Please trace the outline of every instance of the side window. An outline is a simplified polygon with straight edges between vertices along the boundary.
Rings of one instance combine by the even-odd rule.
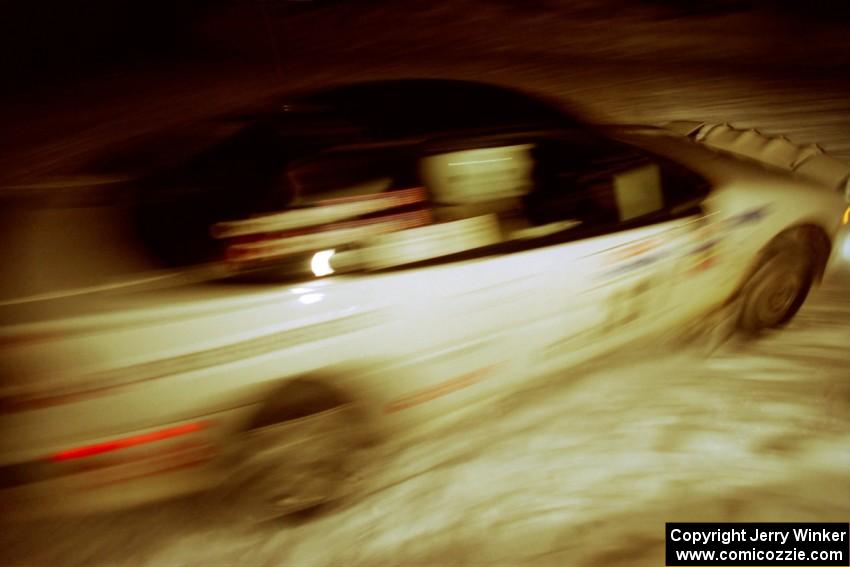
[[[687,212],[699,206],[700,202],[708,195],[710,186],[709,182],[701,176],[683,166],[668,160],[659,160],[666,203],[671,214],[675,214]]]
[[[526,200],[527,216],[534,225],[542,225],[572,219],[580,223],[584,229],[594,231],[616,231],[649,222],[657,222],[678,213],[679,209],[696,206],[706,193],[705,186],[701,179],[684,168],[659,157],[635,148],[614,142],[592,142],[585,144],[578,142],[557,140],[542,142],[537,149],[535,159],[535,190]]]
[[[476,147],[439,153],[423,158],[420,163],[421,177],[431,196],[435,220],[443,222],[487,217],[498,226],[499,242],[524,247],[542,246],[589,235],[620,230],[668,218],[673,205],[683,200],[680,194],[688,194],[682,187],[688,180],[675,169],[673,178],[665,161],[629,146],[578,132],[557,138],[549,137],[532,139],[488,147]]]
[[[386,146],[321,152],[289,164],[280,180],[281,194],[292,195],[291,206],[279,213],[215,224],[215,237],[225,242],[228,260],[248,269],[294,257],[303,270],[311,253],[331,251],[330,272],[388,269],[454,261],[547,246],[669,219],[679,207],[699,197],[699,182],[684,169],[672,167],[666,161],[629,146],[576,133],[573,140],[545,138],[539,133],[496,140],[456,140],[444,147]]]

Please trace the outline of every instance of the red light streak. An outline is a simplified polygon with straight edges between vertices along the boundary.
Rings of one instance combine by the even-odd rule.
[[[50,456],[51,461],[64,461],[81,458],[89,457],[162,440],[199,431],[208,425],[204,422],[193,422],[169,428],[95,444],[77,447],[61,451]]]

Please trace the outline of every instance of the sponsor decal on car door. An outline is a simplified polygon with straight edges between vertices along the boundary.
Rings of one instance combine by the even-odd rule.
[[[685,249],[693,248],[694,241],[689,224],[697,217],[689,217],[626,231],[565,245],[565,257],[568,248],[572,248],[571,260],[563,271],[563,290],[567,297],[562,336],[549,342],[544,349],[544,357],[562,363],[585,348],[602,348],[608,343],[635,336],[660,324],[673,314],[677,306],[671,299],[680,262]]]

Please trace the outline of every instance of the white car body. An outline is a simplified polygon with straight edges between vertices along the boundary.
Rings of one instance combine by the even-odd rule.
[[[741,286],[765,245],[783,230],[812,224],[831,237],[838,231],[846,204],[838,193],[765,166],[729,157],[666,131],[627,131],[622,137],[687,166],[708,178],[713,187],[700,213],[648,226],[517,253],[365,275],[341,275],[289,285],[201,283],[131,292],[108,287],[74,296],[48,296],[4,304],[0,345],[4,376],[0,422],[0,468],[3,472],[2,502],[22,510],[86,510],[122,506],[211,487],[222,478],[217,457],[234,444],[269,396],[297,377],[320,376],[368,406],[390,432],[429,422],[558,370],[609,352],[637,338],[682,327],[721,305]],[[73,220],[93,212],[80,209],[63,212]]]

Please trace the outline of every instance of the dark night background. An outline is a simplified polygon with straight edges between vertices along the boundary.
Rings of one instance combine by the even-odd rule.
[[[88,169],[97,152],[157,131],[267,99],[288,88],[354,79],[420,75],[488,79],[564,95],[583,87],[588,73],[611,76],[640,72],[664,74],[698,68],[707,74],[774,77],[791,83],[801,77],[841,77],[850,65],[850,42],[845,31],[850,15],[846,3],[719,0],[695,3],[649,0],[630,2],[619,0],[540,0],[517,2],[502,0],[454,0],[450,2],[371,0],[200,0],[133,2],[84,1],[5,5],[0,26],[2,62],[5,77],[0,116],[5,132],[0,165],[0,187]]]
[[[628,2],[620,0],[528,0],[520,3],[506,0],[457,0],[450,2],[371,0],[183,0],[179,2],[109,2],[105,0],[6,4],[0,26],[5,77],[2,99],[13,104],[46,96],[43,107],[62,108],[64,91],[80,89],[85,82],[104,90],[101,98],[111,96],[112,84],[153,73],[172,72],[187,89],[195,74],[266,73],[283,88],[306,68],[312,74],[323,64],[344,62],[349,69],[367,69],[380,61],[414,62],[422,58],[434,60],[506,57],[533,65],[537,60],[618,61],[650,66],[705,64],[724,70],[757,69],[790,72],[834,72],[850,64],[850,50],[844,34],[850,15],[846,2],[815,2],[718,0],[688,3],[659,0]],[[152,95],[164,84],[153,79],[142,82]]]
[[[808,1],[720,0],[688,3],[660,0],[627,1],[487,0],[444,2],[369,0],[185,0],[178,2],[111,2],[104,0],[85,0],[67,3],[49,2],[5,5],[2,21],[4,63],[10,88],[50,84],[83,79],[99,73],[126,72],[137,66],[188,64],[236,56],[246,63],[274,62],[273,36],[283,59],[306,54],[330,54],[337,50],[360,52],[392,46],[396,54],[423,51],[438,55],[468,47],[494,49],[550,49],[557,43],[565,53],[574,41],[578,53],[581,39],[573,28],[598,22],[613,36],[633,35],[636,30],[619,29],[631,20],[679,25],[683,37],[689,28],[715,25],[701,20],[729,18],[725,25],[729,32],[784,44],[795,65],[799,56],[810,53],[822,39],[813,35],[848,22],[850,9],[845,2]],[[619,55],[623,57],[665,51],[664,38],[670,34],[661,33],[655,41]],[[574,37],[553,42],[550,34],[539,34],[541,19],[559,20],[546,23],[545,31],[560,29]],[[781,65],[782,59],[770,60],[767,53],[752,53],[747,59],[754,61],[763,56],[765,65]],[[833,63],[847,63],[847,53],[834,53]],[[461,26],[468,32],[466,39],[452,34]],[[717,55],[722,56],[727,48],[718,44]],[[527,34],[516,33],[519,26],[527,27]],[[701,39],[696,29],[694,45]],[[726,38],[735,44],[740,38]],[[599,52],[588,55],[613,55]]]
[[[126,77],[159,69],[183,70],[220,65],[223,72],[235,67],[269,68],[280,74],[289,68],[342,58],[354,66],[367,67],[371,58],[474,57],[501,55],[526,58],[533,65],[534,56],[631,61],[651,66],[700,62],[733,68],[833,70],[850,62],[850,51],[842,40],[844,26],[850,21],[848,3],[817,1],[717,0],[688,3],[660,0],[627,1],[501,0],[457,0],[450,2],[371,0],[185,0],[178,2],[111,2],[104,0],[83,0],[76,2],[48,2],[5,5],[2,20],[2,54],[6,78],[3,99],[31,96],[43,89],[59,89],[81,82]],[[61,106],[60,92],[53,92],[55,106]]]

